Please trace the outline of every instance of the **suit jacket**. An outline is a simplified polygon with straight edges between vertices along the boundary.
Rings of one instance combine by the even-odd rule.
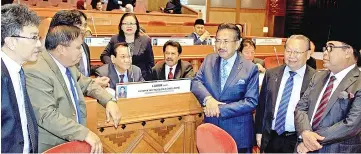
[[[96,69],[96,74],[99,76],[105,76],[110,78],[110,88],[114,89],[116,88],[116,84],[120,82],[117,72],[116,72],[114,64],[106,64]],[[131,82],[143,82],[144,80],[142,76],[140,68],[134,65],[131,65],[132,68],[127,71],[128,81]]]
[[[21,119],[19,111],[18,104],[11,77],[6,66],[1,59],[1,153],[23,153],[24,143],[24,139],[22,130]],[[30,140],[29,141],[29,147],[33,153],[38,153],[38,131],[37,124],[33,109],[31,105],[29,97],[27,97],[25,101],[25,107],[28,125],[28,129],[33,129],[35,133],[29,133]],[[31,127],[30,123],[32,123],[34,127],[30,128]]]
[[[264,60],[258,58],[254,58],[253,61],[253,63],[258,64],[256,63],[263,65],[261,66],[265,67],[265,63]]]
[[[189,62],[181,60],[178,60],[177,66],[175,70],[174,78],[176,79],[185,78],[193,78],[194,76],[193,68],[191,64]],[[152,80],[166,80],[165,69],[165,65],[166,65],[165,61],[162,61],[158,63],[152,68]]]
[[[228,78],[224,86],[223,92],[221,91],[220,66],[221,58],[216,54],[211,54],[206,57],[200,69],[195,77],[192,81],[191,90],[201,104],[207,96],[212,96],[214,99],[227,104],[219,106],[220,112],[220,118],[210,117],[205,117],[205,122],[214,124],[225,130],[227,132],[235,139],[238,148],[249,148],[253,146],[254,136],[253,121],[253,117],[252,113],[258,104],[259,86],[258,70],[257,66],[250,61],[243,59],[237,52],[237,56],[235,62]]]
[[[278,67],[267,70],[264,77],[261,90],[259,97],[259,103],[257,107],[256,114],[256,120],[255,124],[256,128],[256,134],[262,134],[261,152],[263,152],[267,146],[271,138],[272,124],[273,119],[275,119],[274,115],[276,103],[280,85],[286,65],[283,65]],[[306,90],[312,77],[316,71],[312,68],[306,65],[306,68],[301,89],[300,94],[301,97]]]
[[[115,9],[119,9],[120,5],[118,4],[118,0],[108,0],[107,7],[106,6],[106,11],[111,11]]]
[[[140,36],[134,40],[134,47],[131,51],[132,55],[132,63],[137,66],[141,69],[143,78],[148,81],[152,79],[151,72],[152,68],[154,65],[154,57],[150,38],[146,36]],[[118,35],[114,35],[116,36],[113,36],[108,44],[102,53],[100,57],[101,61],[105,64],[109,64],[112,63],[110,57],[114,51],[114,45],[117,43],[121,42],[125,42],[124,38],[122,38]]]
[[[182,7],[181,3],[175,3],[170,1],[168,2],[167,3],[165,9],[164,7],[164,12],[166,13],[170,13],[170,10],[173,10],[173,14],[182,14],[182,10],[181,9]]]
[[[317,68],[316,61],[316,59],[312,57],[310,57],[306,62],[307,65],[315,69]]]
[[[192,33],[187,36],[188,37],[193,38],[194,42],[194,45],[207,45],[207,40],[201,41],[197,36],[195,33],[195,32]]]
[[[331,96],[321,119],[318,130],[313,130],[310,123],[313,113],[317,109],[316,105],[318,97],[323,94],[321,92],[327,81],[331,71],[325,71],[317,72],[310,82],[309,86],[297,105],[295,112],[295,124],[298,135],[301,135],[302,132],[306,130],[311,130],[326,138],[320,142],[324,147],[317,152],[324,153],[344,153],[361,152],[361,99],[361,81],[360,72],[357,67],[354,67],[344,78],[340,83]],[[355,97],[353,98],[346,95],[352,93]],[[345,96],[341,95],[346,92]]]
[[[65,80],[62,75],[60,70],[52,58],[47,51],[43,51],[36,63],[30,64],[24,67],[27,80],[27,88],[34,110],[38,122],[39,130],[39,152],[42,152],[50,148],[68,141],[79,140],[84,140],[89,130],[86,126],[86,107],[83,94],[97,99],[104,107],[113,97],[105,90],[95,83],[93,79],[82,75],[75,66],[69,67],[72,77],[75,82],[76,89],[79,99],[79,104],[81,115],[82,115],[81,124],[77,122],[76,110],[73,105],[71,95],[66,85]]]

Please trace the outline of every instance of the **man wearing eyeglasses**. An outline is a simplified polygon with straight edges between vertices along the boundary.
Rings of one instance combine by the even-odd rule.
[[[359,42],[343,31],[337,38],[331,36],[331,41],[328,41],[323,49],[323,59],[324,65],[328,70],[315,73],[310,83],[308,88],[297,105],[295,111],[295,124],[297,132],[300,137],[299,144],[297,147],[297,152],[302,153],[310,152],[329,153],[357,153],[361,152],[361,94],[360,90],[361,88],[360,72],[356,64],[360,57]]]
[[[138,82],[142,82],[145,80],[142,76],[140,68],[134,65],[132,65],[132,59],[129,47],[128,46],[125,42],[123,42],[115,44],[114,49],[115,47],[115,52],[112,53],[111,58],[112,63],[110,64],[105,64],[97,69],[96,70],[96,74],[99,76],[105,76],[109,78],[110,78],[110,85],[109,87],[115,90],[117,82],[118,83]]]
[[[311,79],[315,72],[315,70],[306,64],[307,59],[310,58],[310,40],[306,37],[302,35],[292,35],[287,40],[285,46],[285,52],[284,54],[285,64],[281,66],[267,70],[264,77],[259,98],[259,103],[256,112],[256,136],[257,144],[260,148],[261,152],[270,153],[293,153],[297,142],[297,135],[294,124],[294,111],[298,102],[307,88]]]
[[[234,24],[224,23],[218,26],[215,44],[216,53],[208,55],[203,62],[201,67],[196,76],[192,81],[191,90],[204,108],[205,118],[205,122],[214,124],[223,129],[235,139],[238,148],[238,152],[245,152],[250,153],[254,140],[253,118],[252,113],[258,103],[259,88],[258,73],[258,67],[250,61],[242,58],[237,51],[240,45],[240,31]]]
[[[39,31],[38,27],[40,23],[40,19],[35,13],[23,5],[13,4],[8,4],[1,7],[1,79],[1,153],[38,153],[38,132],[36,119],[27,91],[25,84],[26,84],[23,68],[22,69],[23,63],[37,61],[40,50],[41,44],[39,40]]]

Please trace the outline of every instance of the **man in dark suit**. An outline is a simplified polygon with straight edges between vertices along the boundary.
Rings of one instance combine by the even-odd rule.
[[[285,46],[285,65],[280,66],[266,71],[263,81],[256,113],[256,137],[257,143],[260,148],[261,152],[272,153],[290,153],[294,152],[297,140],[297,135],[295,131],[294,120],[294,110],[299,100],[307,88],[311,79],[315,72],[316,71],[305,63],[310,56],[310,42],[308,38],[302,35],[293,35],[287,39]]]
[[[38,27],[40,23],[40,18],[32,11],[25,6],[14,4],[9,4],[1,7],[1,59],[1,153],[38,153],[38,135],[37,122],[27,91],[25,84],[26,84],[24,73],[22,66],[26,61],[37,61],[41,46],[41,42],[39,40],[39,31]]]
[[[258,73],[257,66],[250,61],[242,58],[237,51],[240,45],[240,30],[233,24],[228,24],[224,23],[219,25],[216,36],[215,47],[217,53],[211,54],[206,57],[200,69],[195,77],[192,81],[191,90],[197,98],[204,108],[205,116],[205,122],[214,124],[225,130],[228,133],[235,139],[238,148],[238,152],[246,152],[250,153],[254,142],[253,114],[252,114],[258,103],[259,88]]]
[[[175,41],[170,40],[165,43],[163,47],[164,61],[158,62],[152,69],[152,80],[165,80],[172,79],[189,78],[193,78],[194,76],[193,68],[191,64],[189,62],[181,60],[180,56],[181,56],[182,51],[182,47],[179,43]]]
[[[298,103],[295,112],[295,124],[297,132],[300,137],[300,141],[297,147],[297,152],[302,153],[310,152],[329,153],[361,153],[361,98],[361,79],[360,72],[356,64],[360,58],[359,45],[359,39],[353,38],[342,31],[341,38],[332,38],[325,44],[323,57],[324,65],[328,70],[326,71],[317,72],[312,79],[308,88],[301,99]]]
[[[143,82],[144,80],[142,76],[140,68],[132,64],[131,56],[129,47],[128,47],[127,43],[124,42],[115,44],[114,49],[115,47],[115,52],[112,53],[111,58],[112,63],[110,64],[105,64],[97,69],[96,70],[96,74],[99,76],[105,76],[109,78],[110,78],[110,88],[114,89],[115,91],[116,85],[117,83],[138,82]]]
[[[207,40],[210,39],[210,34],[205,28],[204,24],[204,20],[202,19],[197,19],[194,24],[194,32],[187,36],[188,37],[189,37],[193,38],[194,42],[194,45],[207,45]]]

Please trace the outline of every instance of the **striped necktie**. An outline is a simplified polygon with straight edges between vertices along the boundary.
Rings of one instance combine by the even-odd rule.
[[[221,68],[221,91],[223,91],[224,86],[227,80],[228,76],[226,68],[226,65],[229,63],[225,60],[222,60],[221,63],[222,67]]]

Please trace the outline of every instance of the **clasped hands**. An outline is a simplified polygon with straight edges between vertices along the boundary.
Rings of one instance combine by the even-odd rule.
[[[210,98],[209,97],[206,101],[206,106],[202,109],[204,109],[204,112],[207,117],[217,117],[217,119],[220,115],[220,113],[219,106],[217,105],[221,105],[226,104],[221,102],[220,102],[214,99],[213,97],[209,96]]]
[[[312,151],[318,150],[322,148],[322,145],[318,142],[324,140],[325,137],[321,136],[314,132],[307,130],[305,131],[303,131],[301,135],[303,140],[303,142],[298,145],[297,148],[297,152],[300,153],[306,153]]]

